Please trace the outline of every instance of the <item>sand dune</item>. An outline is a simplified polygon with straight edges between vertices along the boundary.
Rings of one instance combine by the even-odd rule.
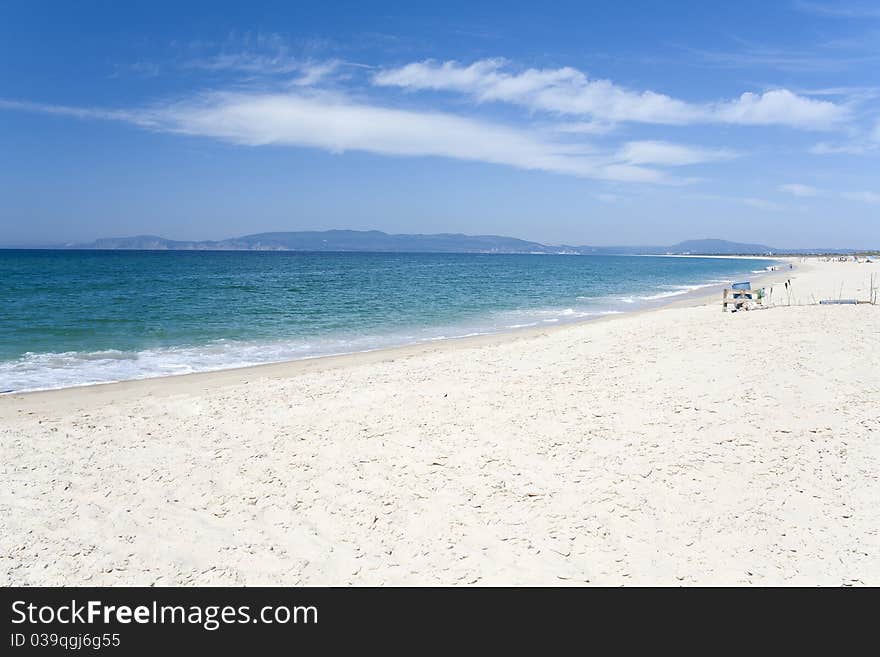
[[[880,306],[793,306],[831,295],[867,298],[870,272],[880,277],[878,264],[812,263],[772,274],[774,309],[722,314],[718,298],[549,330],[208,374],[0,397],[0,582],[5,585],[84,584],[880,584]],[[791,297],[781,282],[791,278]]]

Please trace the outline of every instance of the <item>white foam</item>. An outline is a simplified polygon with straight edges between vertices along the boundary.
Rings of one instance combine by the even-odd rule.
[[[351,353],[386,346],[386,339],[365,337],[360,339],[253,343],[229,341],[218,341],[200,346],[172,347],[128,352],[114,351],[46,353],[28,353],[13,361],[0,362],[0,391],[23,391],[52,389],[84,385],[224,369],[343,353]]]
[[[687,294],[696,290],[717,286],[729,282],[721,280],[713,280],[705,283],[686,285],[661,285],[657,288],[667,290],[666,291],[651,295],[640,296],[639,298],[646,301],[663,299]]]
[[[0,362],[0,392],[42,390],[216,370],[348,353],[355,353],[395,346],[494,333],[509,330],[576,321],[620,313],[638,303],[647,303],[686,294],[692,291],[729,282],[714,280],[700,284],[658,286],[658,293],[641,296],[576,297],[582,303],[562,308],[528,308],[499,312],[489,316],[442,326],[409,327],[392,334],[352,334],[258,342],[219,340],[204,345],[155,348],[138,351],[108,350],[88,352],[28,353],[13,361]]]

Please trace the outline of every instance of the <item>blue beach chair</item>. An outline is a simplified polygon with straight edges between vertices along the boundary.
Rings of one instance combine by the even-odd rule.
[[[726,311],[728,305],[733,305],[733,311],[738,310],[744,306],[747,301],[756,301],[762,304],[762,297],[761,290],[752,290],[750,282],[745,282],[733,283],[729,289],[725,289],[723,293],[722,310]]]

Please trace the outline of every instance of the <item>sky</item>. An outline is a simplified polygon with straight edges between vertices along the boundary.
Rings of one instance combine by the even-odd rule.
[[[56,2],[0,0],[0,245],[27,245],[86,242],[101,237],[152,234],[174,239],[219,239],[265,231],[347,229],[411,233],[501,234],[553,244],[596,245],[671,244],[684,239],[719,238],[790,248],[880,248],[880,3],[852,1],[708,2],[352,2]]]

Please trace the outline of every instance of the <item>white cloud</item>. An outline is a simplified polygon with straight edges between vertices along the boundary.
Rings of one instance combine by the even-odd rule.
[[[814,145],[809,149],[810,154],[823,155],[837,155],[841,154],[856,155],[872,155],[880,152],[880,121],[871,132],[862,135],[858,138],[840,142],[821,142]]]
[[[283,53],[266,54],[249,52],[237,52],[233,53],[224,53],[195,59],[185,62],[184,67],[213,71],[229,71],[256,74],[281,74],[294,72],[299,70],[301,65],[299,61]]]
[[[689,198],[747,205],[747,206],[761,210],[768,211],[789,211],[793,208],[790,206],[761,198],[753,197],[747,197],[729,196],[713,194],[688,194],[685,198]]]
[[[605,80],[590,80],[577,69],[566,68],[508,73],[503,60],[481,60],[465,67],[454,62],[421,62],[373,75],[374,84],[412,89],[448,89],[464,92],[480,101],[498,100],[551,111],[555,114],[521,127],[447,112],[396,108],[321,90],[315,87],[345,63],[334,60],[314,63],[294,61],[281,49],[274,54],[243,54],[219,56],[198,64],[218,70],[296,72],[301,76],[285,83],[276,80],[273,91],[259,90],[205,93],[145,108],[120,110],[47,105],[0,100],[0,108],[42,112],[79,118],[123,121],[154,130],[214,138],[250,146],[281,145],[318,148],[334,152],[353,150],[393,156],[432,156],[496,164],[604,180],[661,183],[694,183],[696,178],[672,179],[663,169],[737,158],[737,152],[653,139],[637,140],[599,148],[583,143],[584,136],[610,133],[618,121],[641,121],[661,123],[716,122],[770,124],[783,115],[792,125],[815,126],[825,120],[833,121],[840,107],[827,101],[814,101],[781,89],[758,95],[748,93],[733,101],[701,105],[689,103],[649,91],[633,92]],[[807,195],[807,186],[781,188],[792,194]],[[558,113],[577,115],[571,122],[559,121]],[[755,207],[767,202],[753,199]]]
[[[611,123],[596,121],[582,121],[584,122],[556,123],[548,126],[548,128],[560,133],[577,134],[601,135],[607,134],[613,131],[615,126]]]
[[[880,193],[876,193],[871,191],[861,191],[857,192],[845,192],[840,195],[845,198],[851,200],[874,204],[880,203]]]
[[[873,155],[880,152],[880,119],[877,119],[872,129],[870,127],[867,132],[862,132],[856,137],[851,137],[846,141],[835,143],[825,142],[821,142],[814,145],[809,149],[809,153],[820,155],[837,155],[841,154],[854,155]]]
[[[250,145],[281,144],[321,148],[335,152],[355,150],[398,156],[437,156],[515,166],[521,168],[616,180],[657,180],[661,176],[653,170],[605,161],[585,153],[583,148],[553,142],[519,129],[438,112],[418,112],[387,108],[353,102],[344,97],[323,95],[315,96],[268,94],[226,94],[211,94],[201,102],[174,106],[162,111],[162,120],[168,129],[189,134],[208,136]]]
[[[823,16],[848,19],[869,18],[880,18],[880,9],[873,5],[865,3],[861,4],[809,2],[801,0],[794,3],[795,7],[802,11]]]
[[[814,197],[826,193],[816,188],[796,183],[782,185],[778,189],[799,197]],[[880,203],[880,194],[870,191],[858,191],[854,192],[840,192],[838,196],[848,200],[869,203]]]
[[[597,154],[583,145],[557,142],[542,134],[491,122],[462,117],[447,113],[400,110],[356,102],[342,95],[323,93],[218,93],[204,94],[193,100],[157,106],[148,109],[120,111],[65,107],[0,101],[0,107],[65,115],[86,119],[118,120],[160,131],[214,138],[249,146],[282,145],[319,148],[337,153],[352,150],[395,156],[433,156],[506,165],[528,170],[538,170],[604,180],[646,182],[670,182],[662,172],[608,155]]]
[[[232,53],[225,53],[203,58],[189,60],[182,65],[187,68],[194,68],[214,72],[228,72],[248,74],[254,76],[284,75],[296,73],[300,76],[292,81],[294,86],[310,86],[318,83],[338,69],[344,63],[338,60],[317,61],[303,60],[290,56],[284,51],[268,54],[243,51]]]
[[[819,195],[820,191],[816,188],[807,185],[796,183],[791,183],[789,184],[784,184],[779,186],[779,190],[799,197],[813,197]]]
[[[835,143],[821,142],[810,147],[809,152],[816,155],[838,155],[842,154],[851,155],[870,155],[880,150],[880,144],[867,141],[851,141],[849,142]]]
[[[22,101],[8,100],[0,98],[0,109],[7,110],[33,112],[74,118],[86,120],[106,120],[121,121],[136,124],[142,127],[157,127],[148,115],[138,111],[122,110],[112,110],[99,108],[75,107],[60,105],[52,105]]]
[[[876,55],[844,56],[824,50],[818,53],[815,49],[797,50],[747,46],[737,51],[718,51],[693,48],[683,48],[692,58],[705,65],[726,68],[767,68],[794,73],[838,72],[859,65],[869,65],[877,61]],[[822,94],[806,94],[810,95],[824,95]]]
[[[293,81],[293,84],[297,86],[311,86],[316,84],[324,79],[338,69],[343,63],[335,59],[330,61],[315,63],[308,62],[301,65],[299,69],[301,77]]]
[[[813,187],[796,183],[779,186],[780,190],[799,197],[814,197],[828,193]],[[840,192],[839,197],[849,200],[867,203],[880,203],[880,194],[869,191],[858,191],[854,192]]]
[[[720,122],[747,125],[770,125],[775,124],[801,128],[822,129],[832,128],[846,118],[848,111],[843,107],[828,101],[813,99],[797,95],[785,89],[777,89],[758,94],[748,92],[743,94],[736,100],[715,104],[710,111],[715,120]]]
[[[628,163],[640,165],[649,164],[671,166],[679,166],[695,164],[718,160],[729,159],[737,155],[733,152],[725,150],[713,150],[693,147],[661,141],[633,141],[625,144],[619,153],[619,157]]]
[[[735,99],[702,104],[692,103],[651,91],[633,91],[617,85],[610,81],[590,79],[579,70],[569,67],[554,69],[529,69],[519,73],[505,72],[506,61],[499,59],[484,59],[465,66],[454,61],[440,63],[433,61],[414,62],[399,68],[380,72],[373,76],[374,85],[415,90],[453,91],[468,95],[479,102],[506,102],[531,109],[570,115],[584,115],[601,122],[638,122],[677,125],[700,123],[724,123],[748,125],[783,125],[807,129],[831,129],[849,117],[849,112],[844,106],[828,101],[800,96],[786,89],[777,89],[758,94],[747,92]]]
[[[747,205],[761,210],[774,211],[780,211],[786,209],[786,206],[769,200],[758,198],[749,197],[741,199],[742,202]]]

